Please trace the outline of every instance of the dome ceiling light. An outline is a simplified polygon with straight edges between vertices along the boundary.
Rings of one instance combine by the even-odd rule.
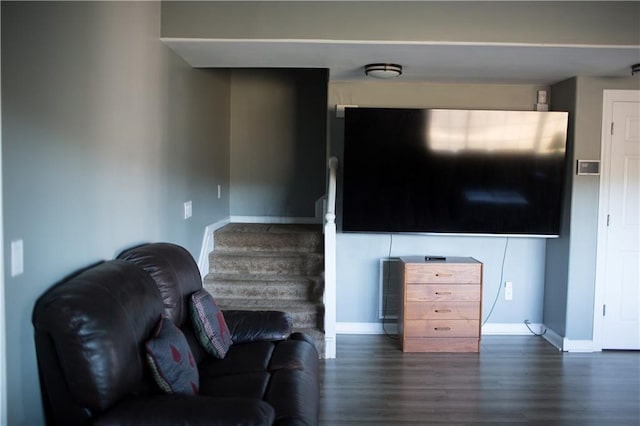
[[[365,66],[365,73],[367,76],[384,79],[395,78],[402,74],[402,66],[397,64],[383,63],[376,63],[374,64],[369,64]]]

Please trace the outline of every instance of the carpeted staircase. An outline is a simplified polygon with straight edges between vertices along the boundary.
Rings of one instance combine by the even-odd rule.
[[[324,288],[324,278],[323,235],[321,225],[247,224],[231,223],[214,232],[214,250],[209,257],[210,273],[204,278],[204,286],[214,297],[222,309],[266,310],[281,310],[291,314],[295,330],[305,332],[313,337],[321,357],[324,357],[324,310],[322,300]]]

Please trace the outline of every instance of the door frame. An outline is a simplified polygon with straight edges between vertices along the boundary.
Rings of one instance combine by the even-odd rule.
[[[601,168],[599,192],[598,221],[596,248],[596,263],[593,328],[592,342],[594,351],[602,351],[603,324],[604,325],[602,311],[605,298],[606,284],[606,277],[607,230],[607,220],[609,197],[611,142],[612,138],[610,118],[613,112],[613,103],[618,102],[640,102],[640,90],[603,90],[603,99],[602,127],[601,146]]]

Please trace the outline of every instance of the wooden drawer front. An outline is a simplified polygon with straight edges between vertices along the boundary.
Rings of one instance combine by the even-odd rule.
[[[443,301],[471,301],[476,302],[480,301],[480,285],[474,285],[415,285],[406,285],[406,302],[420,302]]]
[[[415,283],[455,283],[459,284],[474,283],[480,283],[481,279],[481,264],[439,264],[429,265],[429,267],[424,267],[424,265],[406,265],[406,281],[408,284]]]
[[[407,320],[416,319],[454,319],[477,320],[480,315],[480,305],[476,302],[408,302],[405,307],[405,317]]]
[[[408,352],[479,352],[479,338],[407,338],[403,343],[403,351]]]
[[[479,332],[479,320],[408,320],[405,324],[405,328],[404,332],[407,337],[477,337]]]

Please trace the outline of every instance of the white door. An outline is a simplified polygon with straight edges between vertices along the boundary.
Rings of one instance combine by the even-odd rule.
[[[605,104],[605,116],[603,122],[610,120],[609,137],[603,138],[603,172],[602,199],[600,219],[603,223],[599,237],[604,239],[604,249],[600,252],[602,264],[602,274],[599,274],[602,298],[601,349],[640,349],[640,92],[631,92],[631,96],[625,100],[613,97],[608,107]]]

